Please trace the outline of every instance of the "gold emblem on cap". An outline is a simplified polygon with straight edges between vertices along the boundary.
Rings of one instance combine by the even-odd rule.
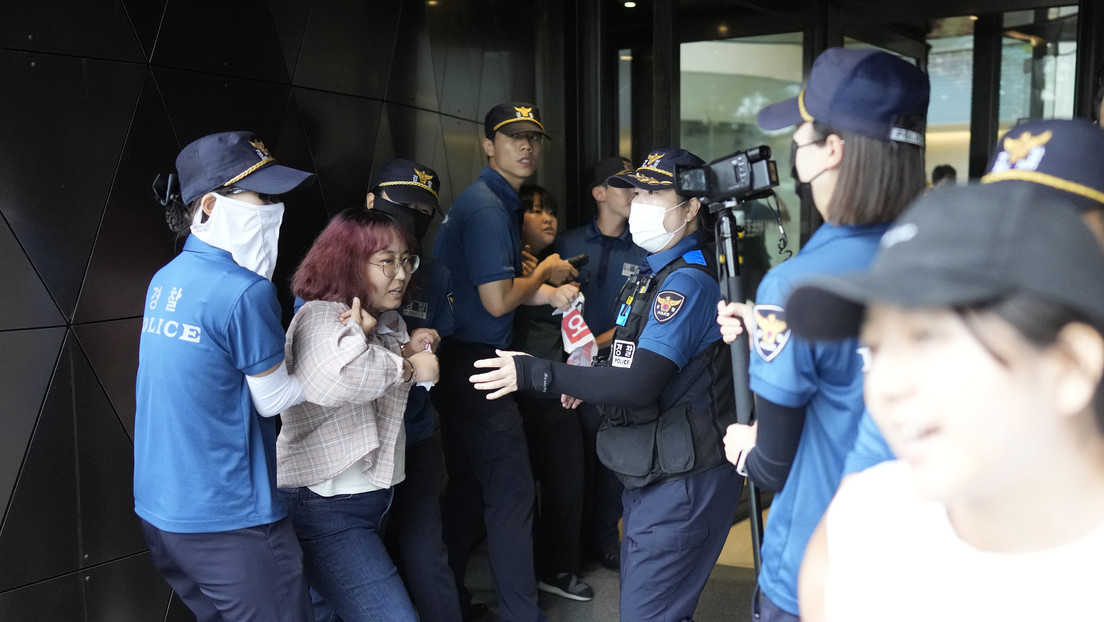
[[[1019,161],[1027,157],[1033,149],[1046,144],[1052,137],[1052,131],[1048,130],[1035,136],[1025,130],[1019,137],[1006,137],[1003,142],[1003,150],[1008,153],[1009,163],[1014,165]]]
[[[413,169],[416,176],[415,181],[428,186],[430,182],[433,178],[433,176],[426,172],[417,169]]]
[[[244,171],[224,183],[222,187],[229,187],[264,166],[271,163],[275,163],[275,160],[268,151],[262,141],[255,139],[248,142],[255,150],[260,161],[251,166]]]
[[[517,112],[519,117],[523,118],[532,119],[532,107],[526,107],[514,107],[515,111]]]

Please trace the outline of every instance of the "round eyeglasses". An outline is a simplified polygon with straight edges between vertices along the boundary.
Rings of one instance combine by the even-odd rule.
[[[387,259],[380,263],[368,262],[373,265],[380,267],[387,278],[393,278],[397,273],[399,266],[401,265],[406,275],[411,275],[420,267],[420,257],[417,255],[410,255],[403,259],[393,258]]]

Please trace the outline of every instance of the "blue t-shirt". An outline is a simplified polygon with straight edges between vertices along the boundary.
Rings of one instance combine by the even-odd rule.
[[[703,270],[686,267],[674,271],[667,278],[657,294],[643,331],[637,341],[638,347],[663,356],[676,364],[680,370],[694,357],[722,337],[716,319],[716,306],[721,294],[717,281]],[[706,265],[699,235],[695,233],[685,237],[670,249],[649,255],[641,265],[642,271],[656,273],[681,256],[690,264]]]
[[[861,471],[886,461],[894,460],[896,457],[880,431],[877,427],[868,411],[864,411],[853,448],[847,456],[844,471],[844,475]]]
[[[418,279],[401,312],[410,332],[418,328],[434,328],[442,338],[451,335],[454,329],[454,321],[451,297],[452,291],[452,279],[449,269],[440,262],[430,257],[424,257],[418,271]],[[434,433],[434,416],[427,389],[415,385],[410,392],[404,417],[407,446],[431,437]]]
[[[628,228],[618,237],[603,236],[597,226],[595,221],[569,230],[557,236],[553,248],[564,260],[585,253],[590,257],[588,263],[580,268],[576,279],[585,298],[584,319],[593,334],[598,335],[614,327],[620,291],[628,278],[635,274],[646,252],[633,242]]]
[[[433,249],[433,255],[450,269],[453,279],[453,306],[455,322],[454,338],[464,341],[504,348],[510,343],[514,313],[510,312],[498,317],[492,316],[483,305],[478,292],[478,285],[513,278],[521,272],[520,211],[521,203],[518,194],[500,174],[488,167],[484,167],[478,179],[457,197],[441,225]]]
[[[760,284],[756,299],[753,350],[750,362],[750,387],[757,395],[785,407],[805,407],[806,417],[794,461],[784,488],[774,497],[764,535],[759,586],[778,607],[797,615],[797,574],[808,540],[840,483],[845,458],[855,442],[858,424],[864,410],[862,394],[862,360],[857,339],[812,343],[792,335],[786,323],[784,303],[795,286],[803,281],[825,275],[864,271],[869,267],[887,225],[859,227],[826,225],[822,225],[794,258],[772,269]]]
[[[266,279],[236,264],[230,254],[189,236],[180,255],[155,274],[147,292],[140,344],[136,391],[134,496],[137,515],[165,532],[206,533],[232,530],[276,522],[287,514],[275,494],[275,420],[262,417],[254,409],[245,376],[259,374],[283,362],[285,339],[275,287]]]

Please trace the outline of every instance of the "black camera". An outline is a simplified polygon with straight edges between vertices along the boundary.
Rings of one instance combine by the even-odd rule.
[[[779,184],[776,164],[771,158],[771,149],[764,145],[723,157],[701,167],[687,168],[680,167],[676,170],[675,189],[679,195],[699,197],[703,203],[710,205],[731,200],[742,202],[772,195],[772,188]]]

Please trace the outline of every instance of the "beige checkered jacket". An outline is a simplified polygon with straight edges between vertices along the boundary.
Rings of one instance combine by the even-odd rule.
[[[308,400],[281,413],[282,427],[277,442],[277,486],[287,488],[309,486],[331,479],[358,460],[365,459],[364,477],[378,488],[390,487],[395,471],[395,452],[411,384],[402,380],[400,346],[408,337],[404,326],[399,332],[366,336],[354,321],[344,327],[338,317],[349,307],[342,303],[310,301],[299,310],[288,329],[284,356],[288,371],[297,377]]]

